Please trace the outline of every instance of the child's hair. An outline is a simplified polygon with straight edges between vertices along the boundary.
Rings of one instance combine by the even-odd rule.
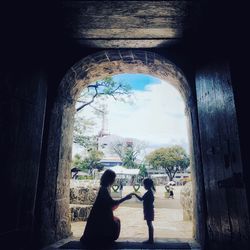
[[[115,172],[109,169],[105,171],[102,176],[100,180],[100,185],[106,187],[107,187],[113,183],[115,179],[116,175]]]
[[[150,188],[154,191],[156,191],[153,180],[149,178],[145,178],[143,181],[143,185],[144,184],[146,188],[150,189]]]

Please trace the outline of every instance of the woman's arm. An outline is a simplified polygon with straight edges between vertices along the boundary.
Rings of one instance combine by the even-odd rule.
[[[107,189],[108,188],[103,188],[102,191],[103,197],[102,197],[106,204],[109,204],[109,206],[113,207],[117,206],[123,202],[127,200],[132,198],[132,195],[130,194],[126,195],[126,196],[119,200],[114,200],[109,193]]]
[[[117,201],[117,205],[118,205],[127,200],[132,198],[132,196],[133,195],[129,194],[127,195],[123,198],[119,200],[115,200],[116,203]]]

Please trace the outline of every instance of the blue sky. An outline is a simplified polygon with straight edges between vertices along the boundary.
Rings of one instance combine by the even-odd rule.
[[[152,84],[155,84],[160,82],[160,79],[157,78],[149,75],[143,74],[121,74],[113,76],[113,79],[119,81],[124,82],[129,84],[133,90],[145,90],[145,86]]]

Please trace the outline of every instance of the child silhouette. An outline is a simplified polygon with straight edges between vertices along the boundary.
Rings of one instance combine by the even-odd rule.
[[[148,233],[149,237],[148,240],[143,242],[144,243],[154,244],[154,230],[152,222],[154,219],[154,204],[153,206],[154,200],[154,196],[153,191],[155,191],[154,183],[153,183],[152,179],[148,178],[145,178],[143,182],[144,188],[148,191],[141,197],[135,193],[133,193],[140,201],[144,201],[143,202],[144,220],[146,220],[148,228]]]

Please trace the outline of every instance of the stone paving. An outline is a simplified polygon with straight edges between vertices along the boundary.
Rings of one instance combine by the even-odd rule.
[[[180,202],[180,191],[181,187],[175,187],[174,194],[174,199],[169,199],[165,197],[165,190],[164,186],[157,186],[155,196],[155,219],[153,223],[155,232],[155,239],[171,238],[178,239],[189,239],[193,238],[192,227],[192,221],[183,221],[183,211]],[[147,228],[146,223],[143,219],[142,203],[135,198],[132,199],[121,204],[119,208],[114,211],[115,216],[119,217],[121,221],[121,231],[120,235],[119,240],[133,239],[135,241],[141,241],[147,239]],[[85,226],[87,222],[72,222],[72,228],[73,236],[77,238],[81,237]],[[123,192],[123,196],[131,192],[133,192],[133,188],[125,186]],[[140,190],[142,195],[145,191],[142,187]]]

